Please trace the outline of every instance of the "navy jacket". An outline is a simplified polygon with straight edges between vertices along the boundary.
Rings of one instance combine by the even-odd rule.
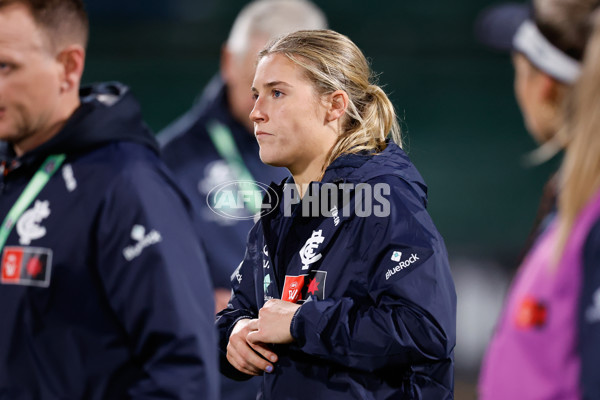
[[[48,154],[65,153],[67,158],[22,216],[8,238],[2,256],[2,276],[0,290],[0,399],[216,399],[218,395],[214,324],[214,307],[212,296],[206,296],[211,286],[204,255],[195,238],[185,201],[157,156],[157,144],[141,120],[139,106],[125,86],[117,84],[106,84],[81,90],[82,103],[59,133],[43,145],[17,158],[7,144],[3,143],[0,214],[4,217]]]
[[[582,398],[586,400],[600,398],[600,373],[598,367],[598,362],[600,354],[600,312],[600,221],[597,221],[588,235],[583,252],[583,275],[578,314],[578,330],[579,354],[581,361],[581,386]]]
[[[349,201],[338,191],[337,211],[323,216],[303,215],[301,202],[287,210],[285,204],[273,205],[274,211],[262,217],[250,233],[244,261],[232,277],[233,295],[228,308],[219,313],[216,323],[219,331],[222,372],[242,380],[244,376],[226,361],[226,348],[231,330],[240,318],[256,318],[259,310],[268,298],[278,298],[303,304],[292,320],[291,333],[295,340],[293,344],[273,347],[279,358],[273,373],[264,375],[262,395],[263,399],[453,399],[453,350],[455,345],[456,297],[443,241],[426,211],[426,185],[403,151],[393,143],[378,155],[345,155],[334,161],[316,187],[321,188],[332,183],[343,192],[351,184],[357,188],[350,192]],[[389,205],[386,213],[384,201],[379,201],[379,212],[368,215],[372,208],[366,204],[374,198],[367,190],[358,190],[359,183],[367,183],[374,193],[378,185],[388,189],[382,192]],[[273,185],[272,190],[285,199],[284,185]],[[333,196],[331,189],[325,196]],[[306,194],[303,203],[311,197]]]
[[[208,207],[207,200],[212,189],[225,182],[239,180],[233,168],[219,154],[208,133],[208,127],[216,122],[229,130],[246,167],[250,172],[255,180],[266,185],[273,181],[277,182],[287,176],[287,171],[283,168],[272,167],[262,163],[259,157],[259,146],[253,134],[235,120],[229,111],[225,87],[221,78],[217,76],[208,85],[197,104],[186,114],[158,135],[158,139],[162,146],[162,157],[166,164],[172,171],[177,181],[191,200],[193,208],[199,218],[198,232],[204,245],[214,287],[228,288],[231,274],[243,259],[247,236],[254,223],[251,213],[242,208],[233,211],[237,219],[227,218],[215,213]]]

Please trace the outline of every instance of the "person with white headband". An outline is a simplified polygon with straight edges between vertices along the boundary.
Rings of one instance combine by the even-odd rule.
[[[564,196],[557,183],[563,173],[562,169],[551,179],[548,199],[542,202],[550,205],[547,210],[540,209],[537,226],[532,233],[530,247],[517,273],[481,369],[479,388],[480,400],[511,399],[584,399],[600,398],[599,362],[586,355],[600,353],[600,340],[587,340],[596,328],[584,315],[595,303],[584,300],[584,293],[593,293],[600,285],[600,276],[588,267],[600,264],[600,256],[586,251],[585,237],[577,237],[583,226],[574,225],[572,230],[562,230],[562,243],[558,238],[556,229],[563,217],[556,209],[556,196]],[[512,51],[515,70],[515,93],[529,132],[542,147],[538,155],[551,148],[544,158],[548,158],[569,145],[577,132],[564,123],[570,116],[572,90],[581,75],[583,56],[590,33],[590,17],[599,4],[599,0],[534,0],[531,6],[509,4],[489,9],[481,15],[476,24],[476,33],[480,40],[493,47]]]

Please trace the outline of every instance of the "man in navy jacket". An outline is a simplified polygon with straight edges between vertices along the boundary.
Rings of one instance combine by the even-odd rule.
[[[128,398],[217,399],[218,392],[212,296],[204,296],[212,288],[203,253],[194,236],[186,201],[159,160],[156,142],[141,120],[139,107],[126,87],[116,83],[78,89],[83,69],[88,25],[81,0],[0,0],[0,137],[1,141],[0,226],[1,275],[0,280],[0,398],[18,399],[117,399]]]

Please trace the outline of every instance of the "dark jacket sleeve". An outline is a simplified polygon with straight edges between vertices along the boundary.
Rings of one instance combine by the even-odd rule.
[[[128,392],[135,399],[217,399],[219,395],[216,346],[216,335],[214,331],[214,307],[211,284],[205,259],[194,233],[181,197],[170,183],[167,173],[160,168],[138,163],[122,173],[111,186],[105,189],[103,207],[98,216],[96,262],[100,280],[112,309],[130,343],[131,354],[141,365],[143,373]]]
[[[293,319],[291,328],[293,337],[304,352],[357,369],[371,371],[390,366],[403,366],[451,359],[455,343],[456,313],[456,297],[445,248],[442,240],[426,212],[421,200],[408,191],[408,187],[395,181],[391,199],[390,217],[373,217],[359,219],[359,227],[352,233],[356,238],[354,248],[360,249],[353,257],[363,262],[369,273],[367,278],[368,298],[348,297],[309,301],[303,304]],[[363,247],[365,242],[370,243],[368,248]]]
[[[600,357],[600,254],[600,221],[595,224],[588,236],[584,249],[583,258],[584,264],[582,289],[578,319],[579,323],[579,354],[581,358],[581,384],[583,399],[600,399],[600,371],[598,361]]]
[[[255,225],[248,235],[249,239],[244,258],[231,277],[232,294],[228,306],[217,314],[215,323],[217,328],[219,345],[219,353],[221,373],[232,379],[239,380],[243,380],[250,379],[252,376],[243,373],[234,368],[227,360],[226,356],[227,352],[227,347],[232,329],[239,320],[248,318],[252,319],[258,317],[258,313],[257,298],[255,280],[255,270],[254,266],[258,259],[258,253],[255,242],[258,225]]]

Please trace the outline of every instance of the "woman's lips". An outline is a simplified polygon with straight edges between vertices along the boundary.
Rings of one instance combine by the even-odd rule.
[[[271,134],[263,131],[256,131],[257,132],[255,134],[256,138],[268,136],[271,136]]]

